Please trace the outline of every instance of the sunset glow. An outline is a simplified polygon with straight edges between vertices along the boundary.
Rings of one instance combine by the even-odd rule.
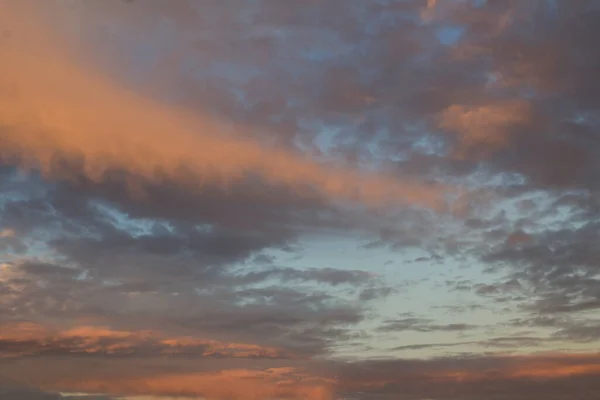
[[[542,0],[0,0],[0,400],[600,400],[600,79],[600,1]]]

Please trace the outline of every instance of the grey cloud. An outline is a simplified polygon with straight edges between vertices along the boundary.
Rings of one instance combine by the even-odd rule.
[[[477,346],[485,348],[504,349],[509,349],[517,350],[523,347],[536,347],[556,339],[541,338],[539,337],[516,336],[512,337],[495,337],[490,339],[478,341],[467,341],[443,343],[429,343],[399,346],[389,349],[392,351],[406,351],[428,349],[434,349],[443,350],[449,348],[464,346]]]
[[[431,307],[434,309],[444,310],[448,314],[454,315],[457,314],[461,314],[471,312],[478,310],[484,310],[488,308],[484,305],[478,304],[465,304],[463,305],[449,305],[441,306],[443,305],[438,305]]]
[[[510,324],[517,327],[559,327],[569,323],[568,319],[559,318],[554,316],[539,316],[531,318],[522,318],[511,320]]]
[[[183,214],[175,216],[156,208],[146,213],[134,213],[135,207],[124,197],[112,197],[103,192],[103,187],[84,183],[59,182],[50,185],[31,175],[22,177],[24,186],[38,190],[21,191],[18,197],[5,197],[0,219],[35,246],[44,245],[55,253],[51,262],[27,253],[17,261],[10,261],[10,275],[0,283],[0,289],[5,295],[0,310],[8,320],[38,320],[41,316],[63,322],[89,318],[126,329],[143,329],[158,324],[176,333],[221,335],[236,341],[262,343],[309,353],[316,353],[350,335],[350,326],[363,320],[368,307],[358,303],[386,296],[391,290],[380,280],[366,272],[331,268],[298,269],[255,261],[265,250],[290,252],[297,232],[304,231],[303,223],[292,221],[303,211],[293,206],[268,223],[241,222],[229,215],[202,210],[202,194],[192,195],[203,214],[189,213],[176,202],[169,206]],[[240,207],[252,205],[251,194],[243,189],[239,198],[207,195],[205,205],[214,204],[217,208],[228,201]],[[274,203],[256,201],[255,205],[271,212],[275,210]],[[251,207],[243,211],[258,222],[261,217]],[[142,353],[154,351],[152,347],[136,349]],[[259,191],[257,195],[267,200],[270,196]],[[14,177],[13,171],[6,179]]]
[[[104,395],[71,395],[63,396],[59,394],[40,390],[35,388],[31,388],[24,385],[14,383],[5,378],[4,379],[0,378],[0,400],[119,400],[118,398]]]
[[[404,331],[427,332],[434,332],[438,331],[451,332],[461,332],[475,329],[479,326],[463,323],[438,324],[434,320],[421,318],[411,317],[412,318],[407,318],[386,320],[379,330],[385,332],[400,332]]]
[[[564,325],[562,328],[554,333],[554,337],[560,339],[586,343],[595,342],[600,340],[600,321],[596,320],[585,320],[574,321]]]
[[[411,360],[365,361],[348,364],[342,367],[340,373],[342,380],[340,391],[349,396],[353,393],[360,393],[360,398],[413,400],[425,398],[456,399],[476,400],[483,397],[496,400],[523,399],[521,400],[540,399],[567,400],[576,393],[584,398],[594,398],[600,389],[594,382],[597,377],[595,373],[545,379],[538,379],[534,377],[511,377],[510,372],[518,365],[526,367],[529,362],[548,362],[563,366],[575,365],[580,361],[587,363],[584,359],[578,361],[566,359],[562,360],[558,357],[486,357],[457,356],[428,360]],[[449,378],[455,370],[472,379],[463,381]],[[596,366],[596,360],[590,363]]]
[[[300,270],[289,268],[273,268],[260,271],[253,271],[239,277],[240,282],[247,282],[249,283],[271,278],[279,279],[283,281],[291,280],[304,281],[313,281],[320,282],[336,286],[342,284],[349,284],[360,285],[366,282],[374,280],[372,275],[368,272],[357,270],[344,270],[332,268],[314,268],[306,270]]]
[[[599,288],[596,276],[598,272],[597,263],[599,255],[594,244],[598,231],[597,222],[588,222],[578,227],[567,227],[555,230],[547,230],[534,235],[532,241],[516,247],[510,244],[502,245],[484,254],[483,259],[492,264],[500,264],[513,270],[510,275],[524,283],[534,295],[529,308],[544,313],[564,313],[598,309]],[[504,293],[510,289],[504,288],[498,293]]]
[[[6,377],[0,375],[0,400],[59,400],[64,399],[62,396],[56,393],[52,393],[44,392],[38,389]]]

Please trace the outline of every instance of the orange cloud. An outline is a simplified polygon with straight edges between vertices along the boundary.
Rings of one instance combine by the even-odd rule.
[[[556,354],[503,357],[462,357],[427,360],[405,360],[359,361],[355,363],[346,363],[287,360],[253,360],[251,364],[257,369],[250,369],[245,360],[207,360],[200,362],[188,358],[173,360],[162,358],[98,358],[94,359],[57,357],[38,357],[22,359],[17,363],[0,363],[0,373],[53,391],[103,393],[121,396],[198,396],[210,399],[311,399],[322,400],[339,397],[346,393],[379,393],[383,391],[408,396],[417,394],[424,398],[449,398],[449,390],[456,390],[455,395],[460,397],[460,393],[479,394],[483,398],[493,390],[506,387],[519,388],[526,381],[549,381],[543,384],[572,382],[581,379],[595,380],[600,374],[600,354]]]
[[[4,344],[8,349],[3,351],[6,357],[12,358],[45,353],[82,354],[82,353],[107,355],[132,354],[161,356],[193,355],[199,357],[260,358],[290,358],[291,356],[283,351],[272,347],[262,347],[254,344],[240,343],[225,343],[220,341],[190,337],[172,337],[160,332],[143,330],[135,331],[114,330],[106,327],[88,326],[79,326],[64,330],[55,329],[37,324],[27,322],[0,325],[0,343]]]
[[[506,379],[518,379],[522,378],[533,379],[556,379],[584,375],[596,375],[600,374],[600,361],[597,356],[587,361],[585,356],[574,364],[568,364],[570,357],[566,356],[564,358],[550,359],[530,359],[523,357],[518,358],[519,363],[503,368],[492,369],[485,371],[452,371],[431,375],[432,380],[437,381],[442,381],[471,382],[497,379],[499,377]]]
[[[557,381],[565,379],[590,376],[595,377],[600,376],[600,354],[555,354],[553,355],[526,355],[507,357],[496,357],[466,358],[422,360],[401,360],[377,363],[366,362],[364,367],[360,363],[345,370],[340,375],[338,388],[353,392],[375,391],[388,387],[404,385],[407,390],[417,390],[421,392],[431,390],[434,394],[438,389],[443,393],[449,387],[462,388],[467,392],[472,389],[502,385],[510,385],[510,382],[519,382],[525,380],[553,380]]]
[[[529,361],[525,360],[524,365],[512,367],[504,369],[492,369],[485,371],[450,371],[437,374],[432,374],[429,378],[433,381],[441,381],[470,382],[489,380],[493,380],[499,377],[506,379],[516,379],[520,378],[539,379],[555,379],[583,375],[595,375],[600,374],[600,364],[588,364],[584,363],[575,365],[564,365],[560,362]]]
[[[15,236],[15,234],[16,234],[14,230],[10,229],[7,228],[7,229],[0,230],[0,238],[11,238]]]
[[[600,374],[600,355],[596,354],[582,355],[584,354],[564,354],[566,355],[547,356],[538,358],[526,359],[514,367],[508,374],[512,377],[543,378],[560,378],[581,375]]]
[[[431,21],[434,17],[436,9],[437,4],[437,0],[427,0],[427,2],[425,6],[421,11],[420,16],[423,21],[427,22]]]
[[[485,152],[507,147],[510,143],[511,129],[528,124],[532,119],[529,103],[522,100],[511,100],[479,106],[452,105],[444,110],[438,118],[438,124],[441,128],[456,132],[459,139],[459,145],[455,155],[462,158],[474,150],[481,150]]]
[[[113,394],[141,395],[148,394],[170,396],[201,396],[208,399],[251,400],[277,399],[281,398],[313,400],[327,400],[332,398],[332,389],[334,381],[324,378],[316,377],[294,368],[272,368],[263,370],[236,369],[205,373],[171,374],[140,378],[134,378],[86,380],[64,380],[53,385],[48,389],[90,392],[99,392]]]
[[[134,176],[152,180],[166,178],[186,185],[191,189],[200,189],[207,183],[219,183],[225,188],[250,174],[257,174],[270,183],[286,185],[299,191],[314,190],[334,199],[357,201],[369,205],[406,203],[437,207],[441,204],[446,189],[407,180],[402,181],[388,176],[364,173],[357,170],[327,166],[288,151],[268,149],[231,131],[223,122],[201,113],[191,114],[134,93],[82,61],[48,25],[48,17],[39,17],[40,11],[30,1],[6,2],[0,15],[0,23],[15,33],[1,44],[0,86],[7,88],[0,96],[0,124],[7,128],[0,130],[0,158],[27,167],[39,168],[50,176],[60,175],[56,165],[58,159],[75,161],[88,178],[98,182],[103,181],[108,170],[126,170]],[[131,189],[135,192],[137,186],[132,182]]]
[[[149,376],[132,376],[76,379],[72,377],[47,384],[48,389],[135,395],[149,394],[173,396],[201,396],[211,399],[269,399],[280,398],[303,399],[329,399],[337,392],[376,392],[382,388],[396,386],[405,386],[407,391],[425,387],[432,390],[446,388],[450,385],[460,384],[464,388],[480,388],[484,385],[528,379],[541,379],[548,380],[600,374],[600,357],[593,355],[566,355],[504,357],[474,360],[456,358],[451,367],[445,362],[439,364],[435,361],[414,361],[414,365],[404,364],[397,369],[384,362],[379,368],[376,362],[367,367],[365,371],[351,377],[342,372],[335,378],[311,374],[302,369],[288,367],[257,370],[239,369],[226,369],[215,372],[194,372],[174,374],[168,373]]]

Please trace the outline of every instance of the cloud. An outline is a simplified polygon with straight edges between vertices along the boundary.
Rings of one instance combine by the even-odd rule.
[[[410,317],[408,318],[394,319],[386,320],[379,330],[385,332],[401,332],[405,331],[426,332],[434,332],[438,331],[447,332],[461,332],[476,329],[478,326],[464,323],[437,324],[434,320],[424,318]]]
[[[599,10],[596,2],[503,1],[328,1],[260,0],[231,6],[227,1],[112,1],[60,2],[0,0],[0,162],[0,309],[5,359],[0,369],[47,388],[130,394],[203,395],[219,398],[267,397],[316,398],[359,395],[365,398],[495,400],[597,398],[597,354],[526,355],[531,349],[592,349],[600,337],[594,311],[599,308],[598,251],[599,173],[597,47]],[[392,350],[448,356],[429,359],[402,359]],[[354,363],[340,362],[342,349],[351,349]],[[463,186],[468,194],[445,205]],[[425,332],[436,340],[417,342]],[[393,314],[417,309],[419,314]],[[450,321],[439,313],[454,313]]]
[[[363,392],[366,398],[376,397],[409,399],[428,398],[453,399],[457,398],[474,399],[484,397],[494,399],[567,399],[573,395],[573,385],[581,385],[581,396],[594,396],[599,389],[590,383],[597,377],[599,369],[597,357],[592,355],[542,355],[521,357],[451,357],[425,361],[409,360],[360,362],[343,367],[340,377],[342,383],[340,389],[341,393]]]
[[[231,350],[211,352],[205,347],[212,339],[224,343],[249,343],[266,348],[277,347],[280,354],[297,354],[303,357],[318,354],[356,336],[351,327],[366,319],[372,303],[390,293],[388,286],[371,273],[346,269],[326,268],[299,269],[275,264],[256,265],[252,262],[254,253],[263,250],[263,245],[246,250],[246,246],[237,246],[235,236],[228,239],[218,232],[174,229],[139,235],[127,229],[107,224],[110,214],[80,213],[72,219],[50,207],[50,215],[58,216],[65,229],[47,229],[45,213],[41,214],[32,236],[44,235],[44,244],[53,246],[57,259],[47,261],[28,257],[18,258],[6,266],[0,274],[0,287],[3,293],[0,303],[2,314],[7,320],[36,322],[51,332],[32,341],[15,340],[4,343],[9,354],[34,353],[45,357],[57,353],[104,357],[110,347],[112,356],[119,357],[135,354],[153,355],[172,352],[176,357],[201,357],[206,349],[206,357],[227,357]],[[87,347],[84,338],[61,336],[60,332],[76,326],[109,327],[112,331],[133,333],[130,337],[106,338]],[[201,338],[195,347],[170,349],[157,338],[141,338],[134,335],[136,331],[155,331],[158,324],[164,338]]]
[[[15,236],[15,234],[14,230],[7,228],[0,231],[0,238],[11,238]]]
[[[389,350],[394,351],[406,351],[428,349],[442,350],[457,347],[464,347],[465,349],[469,349],[475,346],[486,348],[501,349],[505,349],[508,351],[518,351],[524,347],[528,348],[537,347],[546,342],[550,342],[554,339],[550,339],[538,337],[497,337],[480,341],[469,341],[442,343],[428,343],[409,345],[398,346]],[[454,330],[448,328],[448,331],[453,332]],[[460,329],[455,330],[460,331]]]
[[[531,236],[525,241],[516,246],[510,240],[491,249],[481,255],[487,263],[512,267],[513,271],[509,273],[513,279],[509,281],[517,284],[494,287],[485,286],[478,289],[480,294],[493,293],[502,295],[509,291],[523,292],[529,290],[535,291],[536,295],[526,307],[538,313],[546,314],[575,312],[596,309],[598,305],[597,255],[592,242],[596,236],[596,222],[591,221],[583,223],[579,228],[567,227],[544,231]],[[520,288],[519,279],[526,285]]]
[[[216,274],[184,269],[177,275],[172,264],[168,270],[161,270],[162,264],[149,265],[146,258],[146,267],[158,268],[142,279],[138,277],[139,270],[130,271],[131,275],[112,273],[104,278],[92,270],[79,270],[59,266],[20,264],[8,266],[0,275],[0,285],[4,293],[0,306],[8,321],[39,321],[41,332],[29,339],[21,334],[3,338],[2,344],[8,355],[31,354],[127,355],[132,354],[146,355],[166,354],[201,357],[288,357],[284,354],[314,355],[352,335],[349,327],[364,320],[368,306],[359,306],[357,298],[372,284],[360,282],[349,298],[347,293],[352,281],[334,283],[343,287],[328,294],[322,289],[314,286],[321,280],[310,281],[311,286],[294,288],[285,279],[278,285],[269,283],[268,279],[277,278],[277,270],[273,276],[268,272],[259,279],[224,272]],[[109,330],[97,330],[101,337],[95,337],[93,328],[88,333],[69,330],[79,326],[109,327]],[[158,323],[165,329],[163,333],[154,332]],[[82,272],[98,278],[79,278]],[[286,270],[307,280],[298,271]],[[182,275],[187,282],[179,282]],[[143,332],[153,331],[149,336]]]
[[[256,225],[251,227],[230,223],[226,216],[211,214],[209,220],[186,213],[188,221],[176,219],[129,217],[118,204],[104,201],[66,185],[50,185],[39,181],[33,176],[23,176],[22,185],[36,190],[5,200],[0,220],[16,227],[32,248],[50,248],[54,255],[46,258],[37,253],[14,254],[0,273],[0,287],[3,291],[0,308],[7,320],[36,322],[46,328],[72,326],[106,326],[116,331],[128,332],[153,330],[157,323],[164,327],[168,337],[198,337],[236,343],[252,343],[266,347],[280,347],[294,353],[315,354],[350,336],[350,326],[362,322],[372,303],[394,291],[375,274],[358,270],[316,266],[305,269],[289,266],[284,259],[302,250],[293,249],[294,232]],[[64,338],[46,350],[37,343],[30,343],[33,352],[57,351],[78,352],[73,340]],[[134,340],[132,348],[124,346],[122,351],[161,351]],[[271,263],[255,263],[256,256],[279,251],[282,255],[271,258]],[[28,350],[28,343],[12,343],[15,349]],[[216,198],[207,200],[206,204],[223,202]],[[282,222],[287,220],[284,215],[278,215]],[[200,345],[195,351],[200,356]]]
[[[458,132],[459,136],[459,143],[456,156],[461,157],[466,157],[468,153],[474,150],[484,151],[497,150],[510,146],[511,132],[516,128],[530,125],[531,115],[528,103],[522,100],[515,100],[469,108],[461,105],[453,105],[447,108],[441,113],[439,123],[440,127]],[[484,153],[484,157],[490,155]]]
[[[421,17],[424,21],[428,21],[432,19],[437,5],[437,0],[427,0],[426,6],[421,12]]]
[[[48,393],[2,376],[0,376],[0,399],[5,400],[17,399],[28,400],[59,400],[64,398],[60,395],[55,393]]]
[[[19,364],[5,365],[0,368],[9,368],[13,377],[26,372],[30,378],[39,381],[43,387],[62,390],[137,395],[149,394],[169,396],[203,396],[216,399],[236,398],[306,398],[326,399],[359,395],[363,398],[396,398],[410,400],[425,398],[453,399],[458,398],[475,399],[484,397],[496,400],[517,399],[542,399],[565,400],[571,397],[576,386],[581,397],[593,398],[598,392],[597,378],[600,370],[597,354],[540,354],[523,356],[486,356],[458,355],[427,360],[407,359],[315,363],[290,366],[273,365],[248,368],[233,367],[216,359],[205,365],[191,360],[178,360],[174,363],[168,360],[146,359],[142,367],[134,369],[131,359],[96,361],[92,364],[83,359],[23,359]],[[49,377],[47,370],[49,363],[55,366],[54,377]],[[271,363],[275,361],[262,360]]]
[[[242,343],[225,343],[214,340],[191,337],[170,337],[155,331],[123,331],[97,326],[78,326],[57,330],[30,323],[14,323],[12,324],[3,324],[0,336],[0,345],[3,357],[17,358],[27,356],[61,355],[65,356],[76,355],[110,357],[121,357],[125,356],[146,357],[158,356],[173,357],[243,358],[286,358],[294,356],[277,349]]]
[[[2,155],[5,160],[43,169],[47,174],[60,176],[75,165],[76,171],[96,182],[103,182],[110,170],[126,171],[139,178],[156,179],[161,177],[180,182],[194,190],[199,190],[207,183],[217,183],[225,188],[249,175],[255,175],[272,184],[285,184],[301,192],[311,187],[326,196],[344,200],[355,200],[371,205],[390,202],[397,202],[439,207],[444,191],[431,185],[398,181],[392,178],[345,169],[327,168],[307,159],[282,150],[262,148],[252,141],[233,136],[221,123],[208,116],[195,115],[155,102],[124,89],[97,71],[82,67],[73,55],[52,40],[53,32],[43,32],[44,21],[38,24],[25,20],[20,6],[9,7],[4,13],[4,22],[12,31],[21,33],[14,39],[3,43],[7,61],[2,66],[3,85],[15,88],[13,92],[2,97]],[[37,70],[40,58],[45,60],[43,70]],[[139,190],[130,179],[129,190]]]
[[[153,376],[146,376],[141,378],[129,377],[106,379],[99,378],[87,380],[71,380],[67,379],[56,383],[56,386],[68,388],[81,391],[94,392],[99,390],[111,393],[126,393],[130,395],[142,395],[149,394],[161,396],[200,396],[204,398],[219,399],[270,399],[281,398],[327,400],[332,398],[331,386],[333,382],[325,378],[315,377],[295,368],[271,368],[260,370],[235,369],[212,372],[181,374],[165,374]]]

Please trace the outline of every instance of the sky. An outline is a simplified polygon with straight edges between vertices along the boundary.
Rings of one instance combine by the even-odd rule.
[[[600,0],[0,0],[0,400],[560,400],[600,398],[600,46]]]

